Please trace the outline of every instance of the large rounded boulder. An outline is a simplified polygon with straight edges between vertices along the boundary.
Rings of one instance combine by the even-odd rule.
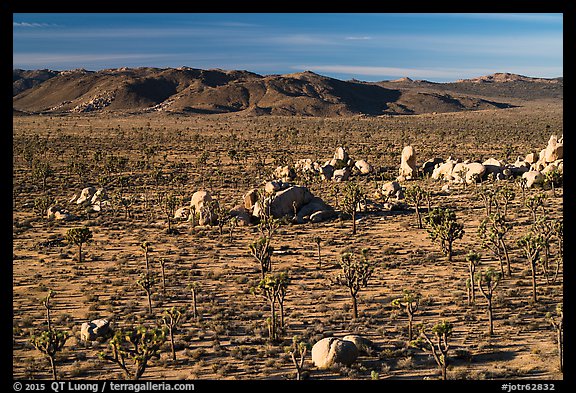
[[[320,369],[326,369],[331,367],[336,364],[342,364],[348,366],[355,362],[359,354],[358,348],[356,346],[353,342],[334,337],[327,337],[315,343],[311,352],[312,360],[315,366]]]

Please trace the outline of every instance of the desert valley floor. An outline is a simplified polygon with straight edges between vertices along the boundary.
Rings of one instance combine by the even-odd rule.
[[[444,319],[451,322],[449,379],[561,379],[555,331],[546,317],[563,299],[563,265],[554,281],[538,268],[538,302],[533,302],[530,264],[516,242],[531,230],[532,214],[523,203],[522,191],[513,180],[467,184],[450,184],[448,191],[442,189],[446,182],[423,178],[400,182],[404,188],[420,185],[431,193],[431,207],[452,207],[465,230],[463,238],[455,241],[453,261],[449,262],[425,229],[419,229],[413,207],[387,212],[375,193],[383,184],[396,178],[403,146],[413,146],[418,166],[435,157],[483,162],[490,157],[509,163],[545,148],[550,136],[563,134],[562,102],[541,100],[511,108],[401,116],[304,117],[288,116],[245,116],[234,114],[192,115],[159,113],[137,114],[119,113],[14,115],[13,276],[13,378],[51,379],[49,362],[30,343],[30,332],[46,327],[46,311],[40,300],[53,290],[51,323],[72,335],[56,358],[59,377],[66,379],[124,379],[118,366],[97,356],[110,351],[107,341],[80,342],[81,323],[105,317],[115,326],[156,325],[166,308],[187,306],[186,317],[175,335],[177,360],[173,361],[167,341],[159,359],[152,359],[142,379],[293,379],[295,370],[286,348],[296,335],[310,346],[324,337],[358,334],[372,341],[377,349],[361,354],[353,365],[320,370],[313,366],[309,351],[303,367],[310,379],[437,379],[440,373],[430,352],[407,344],[407,315],[392,303],[407,288],[423,295],[413,322],[430,328]],[[339,146],[345,146],[352,159],[365,159],[376,171],[367,175],[353,174],[348,181],[360,184],[368,199],[357,217],[357,235],[351,235],[351,220],[344,216],[317,223],[283,223],[273,237],[272,272],[287,272],[291,279],[284,302],[285,326],[280,342],[268,342],[269,302],[249,290],[260,280],[259,265],[250,254],[248,246],[260,236],[256,225],[230,227],[194,226],[187,220],[173,221],[178,234],[166,234],[166,218],[156,199],[160,192],[169,191],[181,198],[179,206],[188,206],[193,192],[205,189],[227,209],[243,203],[243,194],[273,179],[274,168],[308,158],[324,164]],[[513,227],[507,235],[512,276],[505,276],[494,292],[494,334],[489,337],[485,298],[477,291],[475,304],[467,303],[468,253],[473,250],[483,254],[479,271],[491,267],[500,271],[498,260],[481,243],[477,230],[486,213],[478,188],[507,185],[516,193],[506,213]],[[358,318],[353,320],[347,288],[335,284],[341,252],[366,249],[376,266],[373,276],[358,295]],[[156,283],[152,295],[153,314],[149,314],[145,292],[136,283],[145,263],[141,243],[150,242],[150,267],[159,274],[161,258],[165,258],[166,288]],[[302,184],[340,212],[343,182],[297,177],[293,183]],[[69,199],[87,186],[104,187],[113,206],[91,214]],[[545,214],[551,221],[563,218],[563,190],[537,187],[525,190],[526,198],[543,192]],[[72,221],[49,220],[35,211],[35,201],[47,193],[79,219]],[[77,248],[64,240],[67,229],[87,225],[94,239],[83,246],[84,260],[79,264]],[[34,170],[33,159],[48,163],[52,171],[43,181]],[[196,285],[198,318],[192,318],[192,285]],[[319,236],[322,265],[318,265],[316,240]],[[554,242],[551,255],[558,257]],[[127,201],[127,209],[117,201]]]

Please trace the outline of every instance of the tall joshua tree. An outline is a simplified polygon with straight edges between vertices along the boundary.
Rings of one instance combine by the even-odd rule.
[[[364,192],[360,186],[354,182],[350,182],[345,185],[343,191],[344,196],[343,201],[343,208],[345,212],[351,215],[352,219],[352,234],[355,235],[357,231],[356,222],[356,215],[360,204],[365,198]]]
[[[547,313],[546,317],[551,324],[554,328],[556,332],[556,336],[558,349],[559,361],[559,367],[561,372],[563,372],[563,304],[559,303],[556,308],[554,316],[552,313]]]
[[[413,337],[413,319],[414,315],[418,309],[420,304],[421,294],[413,291],[404,289],[403,292],[403,297],[392,300],[392,305],[400,308],[405,310],[408,316],[408,342],[412,341]]]
[[[532,279],[533,301],[537,303],[537,283],[536,279],[537,273],[537,262],[539,259],[540,253],[543,247],[543,241],[541,237],[531,232],[530,232],[517,241],[518,244],[522,249],[530,266]]]
[[[176,356],[174,336],[182,320],[186,310],[185,307],[177,307],[173,306],[172,308],[166,309],[162,318],[162,323],[167,329],[170,340],[171,349],[173,361],[176,361]]]
[[[111,354],[101,352],[98,356],[102,359],[107,360],[116,364],[122,369],[127,379],[138,380],[144,373],[151,358],[160,358],[161,347],[167,339],[167,328],[148,328],[144,326],[138,326],[131,329],[123,330],[117,330],[110,342]]]
[[[32,335],[30,341],[35,348],[46,356],[50,363],[53,380],[59,379],[57,378],[56,363],[56,355],[64,346],[69,336],[67,332],[61,331],[54,329],[49,329],[37,335]]]
[[[469,271],[469,277],[467,281],[468,297],[468,304],[471,304],[475,302],[475,273],[476,269],[479,265],[481,260],[481,254],[477,253],[471,250],[467,255],[466,259],[469,263],[468,267]]]
[[[421,229],[423,228],[422,221],[421,213],[420,209],[422,204],[428,197],[428,192],[419,186],[415,185],[406,189],[405,196],[406,200],[410,203],[413,204],[416,212],[418,223],[418,228]]]
[[[270,237],[264,236],[249,245],[250,252],[253,257],[259,262],[261,270],[261,276],[263,280],[266,274],[266,273],[271,271],[272,269],[271,259],[273,250],[272,246],[270,244]]]
[[[92,239],[92,233],[88,227],[77,227],[75,228],[71,228],[67,231],[66,235],[66,239],[69,244],[74,244],[78,246],[78,260],[80,264],[82,261],[82,245],[88,242]]]
[[[434,336],[434,342],[427,334],[424,327],[422,327],[420,337],[423,338],[428,345],[428,350],[430,350],[440,370],[442,380],[447,380],[447,370],[449,363],[448,350],[449,352],[450,346],[448,340],[453,331],[453,326],[451,322],[443,321],[434,326],[432,329]]]
[[[482,221],[478,229],[478,233],[481,239],[483,247],[491,251],[497,258],[499,260],[501,273],[504,274],[504,261],[506,262],[507,268],[507,275],[511,277],[511,270],[510,259],[508,253],[508,249],[505,241],[505,237],[512,227],[512,224],[506,220],[504,216],[499,213],[492,213]]]
[[[438,207],[430,211],[426,219],[428,226],[429,224],[428,232],[432,240],[439,242],[443,253],[447,256],[448,261],[452,261],[453,249],[453,242],[458,239],[462,238],[464,233],[463,224],[457,222],[455,213],[452,209]]]
[[[360,257],[356,254],[352,252],[343,253],[339,261],[341,272],[336,278],[335,283],[348,288],[352,301],[352,310],[354,319],[358,319],[357,297],[360,289],[366,287],[375,269],[375,264],[368,260],[368,249],[363,249]]]
[[[492,336],[494,334],[493,325],[493,296],[494,292],[500,281],[502,276],[501,273],[497,272],[491,268],[486,271],[481,273],[478,278],[478,287],[483,295],[487,301],[487,311],[489,324],[489,328],[488,335]]]

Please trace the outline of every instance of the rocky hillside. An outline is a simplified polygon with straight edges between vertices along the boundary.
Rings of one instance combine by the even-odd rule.
[[[343,81],[309,72],[264,76],[246,71],[205,70],[183,67],[162,69],[156,68],[126,68],[91,71],[81,69],[58,72],[48,70],[32,71],[14,70],[14,87],[13,108],[15,113],[47,113],[109,111],[119,111],[135,113],[154,111],[206,114],[236,112],[248,115],[267,115],[335,116],[438,113],[472,110],[507,108],[513,106],[507,99],[492,100],[490,94],[478,94],[453,86],[480,85],[476,82],[460,82],[449,84],[440,84],[403,78],[395,81],[372,83],[356,81]],[[561,93],[562,82],[553,85],[555,94]]]

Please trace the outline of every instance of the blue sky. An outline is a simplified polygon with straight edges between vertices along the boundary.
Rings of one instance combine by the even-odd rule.
[[[345,80],[354,78],[368,82],[406,77],[441,82],[490,74],[496,72],[508,72],[537,77],[558,77],[563,75],[563,14],[396,14],[390,13],[358,14],[329,13],[295,14],[279,13],[193,14],[105,14],[87,13],[83,14],[13,13],[13,68],[33,69],[46,68],[57,70],[84,68],[91,70],[122,67],[179,67],[237,69],[252,71],[263,75],[292,73],[307,70]]]

